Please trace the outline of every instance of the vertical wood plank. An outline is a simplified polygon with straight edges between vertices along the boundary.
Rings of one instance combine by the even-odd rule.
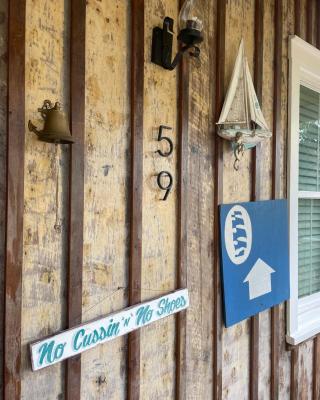
[[[274,22],[275,29],[274,42],[274,85],[273,108],[273,131],[272,154],[272,199],[279,199],[281,196],[280,189],[281,177],[280,169],[281,159],[281,85],[282,63],[282,45],[283,23],[283,7],[282,0],[280,0],[275,3]],[[271,309],[271,396],[274,400],[279,398],[279,365],[280,316],[279,305]]]
[[[188,264],[187,253],[188,231],[187,227],[188,215],[188,198],[187,194],[188,186],[188,150],[189,128],[189,65],[188,60],[185,56],[181,61],[179,76],[178,122],[179,136],[179,155],[178,164],[179,182],[178,205],[178,267],[177,280],[178,288],[187,287],[187,270]],[[175,395],[177,400],[182,400],[186,399],[186,389],[187,385],[186,378],[186,330],[187,324],[186,311],[177,314],[176,351],[176,391]],[[185,1],[180,0],[180,9]]]
[[[316,46],[319,50],[320,46],[320,3],[318,0],[316,3]]]
[[[295,5],[294,9],[294,13],[295,23],[294,22],[295,35],[300,36],[301,36],[301,0],[295,0],[294,6]]]
[[[1,193],[0,200],[0,259],[3,265],[5,256],[6,216],[6,171],[7,131],[7,111],[8,101],[7,97],[8,69],[8,61],[7,57],[8,47],[8,0],[5,0],[0,3],[0,77],[0,87],[2,87],[0,94],[0,166],[2,173],[0,176],[0,189]],[[3,338],[4,328],[4,301],[1,301],[0,306],[0,314],[2,317],[0,321],[0,330],[2,339],[0,342],[0,393],[3,398],[3,383],[4,367],[3,363],[4,359],[4,342]],[[4,281],[5,270],[2,266],[0,273],[0,296],[3,300],[5,295]]]
[[[214,140],[214,174],[215,178],[214,197],[214,263],[213,267],[214,281],[214,319],[213,350],[214,354],[213,361],[214,362],[213,369],[214,373],[213,380],[213,387],[214,391],[213,396],[214,400],[218,400],[222,399],[222,326],[222,310],[221,287],[220,264],[219,233],[219,213],[218,206],[221,202],[223,197],[223,141],[218,135],[216,130]],[[215,121],[217,121],[222,108],[224,98],[225,62],[225,53],[226,9],[226,2],[223,0],[217,0],[217,23],[216,62],[216,82],[215,105]]]
[[[11,400],[20,399],[21,393],[21,315],[22,299],[21,292],[23,252],[23,222],[24,200],[24,159],[25,137],[25,38],[26,16],[26,1],[12,0],[9,3],[8,66],[8,107],[7,160],[7,194],[6,217],[6,247],[5,270],[5,301],[4,364],[4,400]]]
[[[313,10],[314,0],[307,0],[306,8],[307,6],[306,14],[307,18],[306,25],[306,32],[307,30],[306,40],[311,44],[313,44],[313,25],[314,27],[313,20]]]
[[[320,338],[318,335],[318,337],[314,339],[313,360],[313,400],[319,400],[320,398]]]
[[[132,49],[131,102],[131,170],[132,176],[131,207],[130,256],[129,287],[129,304],[132,305],[141,302],[141,277],[142,255],[142,211],[143,189],[143,121],[144,75],[144,0],[132,0]],[[128,343],[128,400],[138,400],[140,397],[140,332],[136,331],[129,334]]]
[[[71,132],[76,142],[71,146],[70,168],[69,239],[68,280],[68,309],[67,313],[68,329],[81,323],[82,317],[82,292],[83,270],[83,232],[84,210],[84,149],[85,127],[85,75],[86,5],[86,0],[71,0],[71,33],[70,40],[71,44],[70,71],[71,123]],[[81,395],[81,354],[71,359],[67,360],[66,377],[66,398],[72,400],[80,399]]]
[[[290,400],[298,400],[299,392],[299,347],[295,347],[291,352],[291,375],[290,396]]]
[[[255,38],[254,61],[254,82],[258,99],[261,105],[262,97],[263,60],[263,41],[264,37],[263,26],[264,8],[262,0],[255,0]],[[250,399],[258,399],[259,389],[259,352],[260,316],[258,314],[251,318],[250,353]],[[261,195],[261,167],[260,163],[261,157],[261,146],[259,143],[253,150],[252,154],[253,160],[252,164],[253,168],[252,179],[252,201],[256,201],[260,199]]]

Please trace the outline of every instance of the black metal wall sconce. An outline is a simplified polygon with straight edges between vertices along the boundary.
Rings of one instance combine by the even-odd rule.
[[[75,142],[71,135],[68,121],[67,117],[65,113],[61,111],[60,103],[56,102],[54,106],[50,100],[45,100],[42,107],[37,110],[41,115],[44,121],[44,127],[42,131],[39,131],[33,123],[29,120],[28,126],[30,131],[35,133],[40,141],[57,144],[71,144]]]
[[[181,44],[180,49],[173,60],[172,59],[173,36],[174,20],[169,17],[164,18],[163,28],[157,27],[153,28],[152,51],[152,62],[168,70],[174,70],[175,68],[181,60],[184,54],[190,50],[189,54],[194,57],[198,58],[200,55],[200,49],[197,45],[203,41],[203,25],[199,11],[201,11],[194,4],[194,0],[185,0],[179,16],[179,24],[180,32],[178,36],[178,40]]]

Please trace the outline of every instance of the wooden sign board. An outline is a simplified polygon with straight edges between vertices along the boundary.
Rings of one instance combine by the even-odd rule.
[[[161,297],[157,299],[136,305],[98,320],[93,321],[65,331],[37,342],[30,345],[31,350],[32,368],[35,371],[49,366],[93,348],[101,344],[121,336],[166,317],[186,309],[189,305],[188,289],[182,289]]]

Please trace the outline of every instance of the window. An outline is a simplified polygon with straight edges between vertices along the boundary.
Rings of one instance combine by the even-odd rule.
[[[290,279],[291,293],[288,305],[288,328],[287,341],[292,344],[297,344],[311,337],[320,332],[320,51],[297,37],[290,37],[289,125],[288,183],[290,238]]]

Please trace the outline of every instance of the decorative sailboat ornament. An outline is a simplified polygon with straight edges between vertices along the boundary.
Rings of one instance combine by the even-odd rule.
[[[231,80],[221,114],[218,123],[218,134],[223,138],[232,142],[235,158],[234,169],[239,170],[239,163],[243,154],[246,149],[250,149],[263,140],[272,136],[262,113],[260,106],[254,87],[248,64],[247,58],[245,57],[243,40],[242,38]]]

